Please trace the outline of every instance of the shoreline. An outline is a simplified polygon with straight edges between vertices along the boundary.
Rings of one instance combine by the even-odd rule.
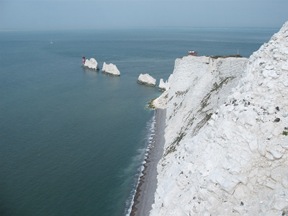
[[[165,124],[166,114],[166,110],[157,109],[155,112],[156,123],[155,128],[155,134],[152,142],[150,147],[147,151],[148,155],[144,162],[144,168],[140,176],[134,197],[131,211],[130,216],[148,216],[152,208],[152,204],[154,203],[154,195],[156,191],[157,185],[157,165],[163,154],[165,141],[164,136]]]

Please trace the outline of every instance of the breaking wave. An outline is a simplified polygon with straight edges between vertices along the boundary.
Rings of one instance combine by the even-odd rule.
[[[145,146],[144,144],[144,148],[140,148],[138,151],[137,155],[134,157],[133,162],[137,162],[138,161],[137,165],[137,169],[136,173],[134,177],[134,181],[133,186],[128,199],[127,200],[125,204],[126,205],[125,210],[125,215],[128,216],[131,214],[132,207],[134,203],[134,198],[136,194],[138,185],[139,185],[140,179],[143,174],[144,166],[147,162],[147,160],[152,144],[155,139],[156,118],[155,113],[154,114],[150,121],[148,121],[146,128],[147,134],[144,140]]]

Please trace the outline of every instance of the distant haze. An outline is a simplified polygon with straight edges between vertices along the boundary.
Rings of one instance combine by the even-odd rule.
[[[288,20],[288,0],[184,0],[85,0],[0,0],[0,30],[37,30],[72,29],[94,29],[135,28],[179,27],[275,27],[280,28],[284,22]]]

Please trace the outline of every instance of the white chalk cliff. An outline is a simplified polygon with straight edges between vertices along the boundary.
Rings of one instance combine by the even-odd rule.
[[[152,86],[155,86],[156,84],[156,79],[154,78],[150,75],[146,73],[147,74],[140,74],[138,78],[138,82],[141,84]]]
[[[105,61],[103,64],[102,71],[108,73],[112,75],[120,76],[120,71],[118,69],[116,65],[112,64],[113,63],[107,64]]]
[[[288,21],[273,37],[248,59],[242,58],[221,58],[215,59],[207,57],[188,56],[176,60],[175,67],[169,90],[164,92],[161,99],[161,108],[167,108],[164,155],[158,165],[158,184],[150,216],[223,215],[288,215]]]

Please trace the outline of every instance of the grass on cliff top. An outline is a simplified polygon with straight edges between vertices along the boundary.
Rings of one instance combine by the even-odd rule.
[[[239,54],[234,54],[236,55],[221,55],[209,56],[214,59],[223,58],[235,57],[236,58],[240,58],[244,57]]]

